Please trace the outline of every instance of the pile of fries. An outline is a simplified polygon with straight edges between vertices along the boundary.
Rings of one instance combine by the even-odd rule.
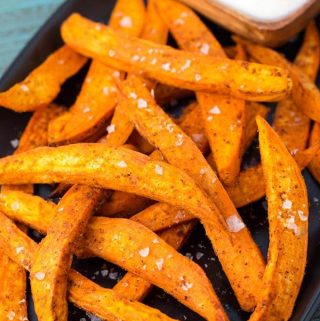
[[[28,320],[26,301],[26,270],[30,273],[31,289],[38,321],[68,321],[68,301],[103,320],[142,321],[174,320],[162,312],[141,303],[154,284],[205,319],[211,321],[229,320],[205,272],[194,262],[178,252],[198,223],[202,224],[242,310],[252,312],[249,321],[284,321],[290,318],[304,276],[308,238],[308,198],[301,170],[306,167],[320,183],[320,126],[320,94],[314,82],[319,68],[320,45],[318,30],[312,21],[306,29],[302,46],[293,64],[274,50],[234,37],[235,46],[223,48],[208,28],[191,9],[173,0],[149,1],[146,9],[142,0],[118,0],[108,26],[91,21],[74,13],[62,24],[61,32],[65,45],[53,53],[24,80],[0,95],[0,105],[17,112],[33,111],[33,115],[21,138],[14,155],[0,159],[0,183],[2,187],[0,199],[0,320]],[[73,254],[79,258],[100,257],[119,266],[129,272],[111,289],[103,288],[71,268]],[[237,210],[267,195],[270,245],[266,262]],[[63,83],[82,68],[91,58],[90,67],[74,105],[69,109],[53,103]],[[242,158],[258,132],[262,164],[241,170]],[[172,118],[160,107],[172,100],[179,100],[188,97],[195,97],[178,118]],[[34,195],[34,184],[54,184],[58,184],[53,194],[62,198],[57,204]],[[269,110],[262,102],[277,102],[272,128],[265,120]],[[39,245],[28,236],[29,228],[45,235]],[[166,46],[169,31],[173,35],[180,49]]]

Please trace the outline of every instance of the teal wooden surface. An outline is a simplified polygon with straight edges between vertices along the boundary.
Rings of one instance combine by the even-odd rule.
[[[0,78],[10,64],[27,42],[52,13],[64,0],[0,0],[0,19],[1,23],[0,34]],[[320,308],[314,317],[313,321],[320,321]]]

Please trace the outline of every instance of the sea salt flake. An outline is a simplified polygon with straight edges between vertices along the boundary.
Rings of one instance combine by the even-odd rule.
[[[183,19],[179,18],[177,19],[173,22],[177,25],[181,25],[185,23],[185,21]]]
[[[83,113],[87,113],[91,111],[90,107],[86,107],[83,109]]]
[[[100,24],[96,24],[95,27],[96,30],[100,31],[102,29],[102,25]]]
[[[102,270],[101,269],[101,273],[102,277],[106,277],[108,275],[109,271],[106,269]]]
[[[152,241],[153,244],[157,244],[161,242],[158,241],[160,240],[156,238]]]
[[[208,55],[210,47],[209,44],[205,43],[203,43],[200,48],[200,52],[205,55]]]
[[[10,143],[13,148],[17,148],[19,144],[19,140],[18,139],[14,139],[10,141]]]
[[[168,63],[164,63],[162,66],[162,70],[163,69],[167,71],[170,71],[171,67],[171,63],[170,62],[166,62]]]
[[[205,168],[201,168],[199,173],[201,174],[199,175],[205,175],[207,171]]]
[[[181,286],[181,287],[183,291],[187,291],[193,287],[193,284],[189,282],[184,281]]]
[[[115,128],[116,128],[115,124],[109,124],[111,125],[107,126],[107,130],[108,134],[114,133],[115,132]]]
[[[10,311],[7,315],[8,320],[14,320],[15,316],[16,315],[14,311]]]
[[[159,271],[163,268],[164,260],[163,258],[160,258],[155,261],[157,262],[155,262]]]
[[[16,248],[16,253],[19,254],[24,250],[24,247],[22,246]]]
[[[59,207],[57,211],[59,212],[63,212],[64,211],[64,207]]]
[[[137,105],[139,109],[147,108],[148,106],[147,101],[142,98],[139,98],[137,102]]]
[[[212,107],[209,111],[210,115],[211,114],[217,115],[222,113],[221,112],[220,108],[216,105]]]
[[[154,89],[151,89],[150,93],[152,97],[155,97],[155,93]]]
[[[174,125],[172,124],[168,124],[167,123],[166,128],[170,134],[171,133],[174,131]]]
[[[108,87],[103,87],[102,92],[103,90],[103,94],[107,96],[108,94],[109,96],[110,90]]]
[[[110,272],[109,274],[109,278],[112,280],[116,280],[118,277],[118,272]]]
[[[27,92],[31,91],[30,90],[28,86],[24,84],[23,83],[20,87],[22,91]]]
[[[145,258],[149,255],[150,251],[150,249],[151,248],[147,247],[145,248],[144,248],[140,250],[139,251],[139,255],[144,258]]]
[[[137,94],[133,92],[132,91],[129,95],[130,98],[137,99]]]
[[[308,219],[308,218],[305,214],[304,216],[304,212],[302,210],[298,210],[297,212],[299,217],[301,221],[307,221]]]
[[[126,162],[122,160],[123,161],[118,162],[117,165],[118,167],[122,168],[126,168],[127,167],[127,163]]]
[[[191,66],[191,60],[189,59],[187,59],[185,63],[181,68],[182,72],[183,71],[187,69]]]
[[[132,20],[130,16],[124,16],[120,21],[120,26],[125,27],[123,28],[128,28],[132,27]]]
[[[91,320],[89,321],[103,321],[101,319],[92,314],[88,312],[86,312],[87,317]]]
[[[46,275],[44,272],[39,272],[35,273],[35,278],[40,281],[44,280],[44,279]]]
[[[115,51],[110,49],[108,53],[109,57],[114,57],[115,55]]]
[[[295,148],[297,149],[293,149],[291,152],[291,155],[294,156],[298,153],[299,149]]]
[[[58,64],[63,65],[65,62],[65,60],[63,59],[59,59],[57,62]]]
[[[212,121],[213,119],[213,115],[212,117],[211,115],[207,117],[207,121]]]
[[[300,234],[298,226],[296,225],[294,216],[289,216],[291,217],[287,218],[284,224],[284,226],[288,229],[293,231],[296,236],[298,236]]]
[[[155,58],[153,58],[150,63],[153,65],[155,65],[157,63],[157,59]]]
[[[195,81],[197,81],[197,82],[201,80],[202,78],[200,74],[198,73],[196,73],[195,76]]]
[[[283,210],[284,209],[288,209],[289,211],[292,207],[292,201],[291,201],[287,199],[287,200],[284,201],[282,205]]]
[[[18,211],[20,208],[20,203],[17,201],[13,202],[11,205],[11,209],[14,211]]]
[[[136,54],[134,56],[133,54],[132,60],[135,61],[139,61],[140,60],[140,56]]]
[[[181,146],[183,143],[183,134],[177,134],[177,140],[175,144],[177,146]]]
[[[199,260],[204,256],[204,253],[200,252],[197,252],[196,255],[196,259]]]
[[[155,170],[156,174],[161,175],[163,175],[163,171],[164,171],[162,166],[161,166],[157,164],[156,163]]]
[[[120,78],[121,73],[117,70],[116,70],[114,71],[113,72],[113,77],[116,78]]]
[[[228,226],[230,232],[232,232],[236,233],[245,228],[245,225],[239,217],[235,215],[231,215],[233,216],[229,216],[226,220],[226,222]]]

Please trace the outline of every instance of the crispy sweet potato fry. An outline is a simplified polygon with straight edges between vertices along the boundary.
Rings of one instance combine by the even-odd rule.
[[[268,212],[270,243],[268,253],[268,261],[263,280],[264,284],[256,309],[249,320],[266,320],[270,321],[289,320],[303,279],[306,261],[308,236],[308,198],[305,183],[298,166],[291,156],[281,139],[263,119],[258,116],[257,121],[259,132],[260,149],[268,202]]]
[[[320,153],[319,150],[309,164],[308,167],[309,170],[315,179],[319,182],[320,182]],[[310,143],[309,143],[311,147],[316,145],[320,143],[320,125],[317,123],[315,123],[312,130],[310,137]]]
[[[60,201],[54,217],[54,223],[49,228],[47,232],[47,236],[42,240],[34,257],[33,264],[31,270],[31,286],[35,308],[39,321],[59,320],[60,321],[67,320],[68,314],[67,297],[67,277],[71,266],[73,250],[77,241],[84,232],[91,215],[96,204],[103,196],[103,190],[95,189],[85,186],[74,185],[64,196]]]
[[[123,83],[122,90],[126,104],[126,111],[138,130],[150,143],[158,148],[169,162],[178,166],[193,178],[217,206],[220,211],[215,211],[216,224],[212,218],[210,222],[201,218],[210,239],[240,303],[243,308],[248,310],[253,309],[255,302],[255,296],[260,285],[260,279],[264,270],[264,261],[260,252],[250,235],[223,187],[201,153],[193,142],[170,118],[155,102],[152,96],[139,79],[130,78]],[[247,252],[246,257],[238,253]],[[222,249],[230,246],[228,252]],[[187,209],[181,205],[176,207]],[[236,220],[237,224],[233,224]]]
[[[306,147],[310,129],[310,120],[297,106],[292,99],[288,98],[287,99],[280,101],[277,106],[274,119],[274,128],[281,138],[289,150],[291,152],[304,149]],[[315,81],[319,67],[320,49],[320,41],[318,32],[315,23],[311,22],[306,30],[304,42],[295,60],[295,64],[305,75],[309,77],[311,81]]]
[[[148,78],[153,78],[159,81],[170,85],[192,90],[200,90],[218,92],[231,95],[250,100],[274,101],[285,97],[291,91],[291,81],[286,70],[280,68],[244,62],[238,62],[227,59],[222,59],[202,56],[184,52],[121,34],[107,27],[103,27],[98,31],[95,23],[76,14],[72,14],[64,23],[62,27],[62,35],[65,42],[73,48],[86,55],[98,59],[107,64],[128,72],[140,72]]]
[[[96,60],[94,60],[87,75],[80,93],[75,103],[71,108],[69,112],[54,121],[50,124],[49,132],[50,144],[57,145],[84,141],[95,133],[100,132],[106,127],[108,119],[112,114],[117,103],[117,94],[116,81],[115,77],[120,76],[119,72],[112,68],[108,67]],[[118,0],[116,5],[113,10],[110,20],[109,25],[114,29],[120,30],[133,36],[139,36],[144,25],[145,17],[145,12],[144,5],[142,0],[134,0],[129,2],[125,0]]]
[[[112,290],[103,288],[94,283],[72,269],[69,274],[68,295],[70,301],[79,307],[94,314],[103,319],[110,320],[116,320],[120,319],[126,321],[131,321],[134,314],[135,320],[144,321],[152,320],[159,321],[174,321],[157,310],[136,302],[132,302],[124,299]],[[37,244],[25,234],[20,231],[10,220],[0,213],[1,226],[0,227],[0,248],[5,250],[6,254],[13,260],[30,271],[37,248]],[[16,248],[23,243],[23,251],[17,253]]]
[[[245,102],[231,97],[215,94],[209,94],[198,92],[197,99],[201,107],[203,122],[213,155],[219,177],[223,183],[227,185],[234,184],[239,173],[240,169],[242,143],[244,130]],[[226,58],[226,55],[220,45],[211,32],[195,13],[188,7],[180,3],[169,0],[164,0],[156,4],[162,14],[163,19],[167,22],[171,32],[182,49],[189,51],[220,58]]]
[[[26,79],[7,90],[7,91],[0,93],[0,105],[18,112],[34,111],[35,110],[51,103],[60,91],[60,87],[66,79],[77,73],[86,62],[88,59],[80,55],[68,47],[67,46],[63,46],[52,54],[39,66],[28,75]]]
[[[184,99],[187,98],[192,97],[193,93],[193,92],[188,90],[182,89],[176,87],[165,85],[160,83],[156,85],[155,90],[155,98],[159,105],[162,105],[174,102],[180,99]]]
[[[320,93],[318,89],[315,85],[300,69],[289,62],[282,56],[277,52],[273,50],[259,45],[253,44],[238,38],[235,39],[243,44],[250,55],[257,61],[268,64],[277,66],[288,69],[290,73],[293,83],[292,96],[293,100],[301,111],[310,118],[315,121],[320,121]]]
[[[263,173],[261,165],[258,165],[247,169],[240,173],[239,178],[239,182],[235,186],[225,187],[230,197],[237,208],[242,207],[258,200],[265,196],[265,184],[263,178]],[[300,151],[295,155],[295,159],[297,163],[301,170],[305,168],[314,158],[317,153],[319,149],[319,144],[316,144],[305,150]]]

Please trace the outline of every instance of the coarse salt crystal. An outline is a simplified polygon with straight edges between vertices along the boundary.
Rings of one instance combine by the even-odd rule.
[[[101,274],[104,278],[105,277],[108,275],[109,271],[106,269],[102,270],[101,269]]]
[[[193,284],[189,282],[185,281],[184,280],[181,286],[181,287],[183,291],[187,291],[193,287]]]
[[[109,124],[111,125],[107,126],[107,130],[108,134],[115,132],[115,124]]]
[[[152,97],[155,97],[155,93],[154,89],[151,89],[150,93]]]
[[[112,280],[116,280],[118,277],[118,272],[110,272],[109,274],[109,278]]]
[[[91,320],[89,321],[101,321],[101,319],[92,314],[88,312],[86,312],[87,317]]]
[[[168,131],[168,132],[172,133],[174,130],[174,125],[172,124],[168,124],[167,123],[166,128]]]
[[[183,19],[179,18],[175,20],[175,24],[180,25],[184,24],[185,22]]]
[[[163,175],[163,167],[157,164],[156,163],[155,170],[156,174],[161,175]]]
[[[308,219],[308,218],[305,214],[304,216],[304,212],[302,210],[298,210],[297,212],[301,221],[307,221]]]
[[[44,272],[39,272],[35,273],[35,278],[40,281],[44,280],[44,279],[46,275]]]
[[[114,57],[115,55],[115,51],[110,49],[108,53],[109,57]]]
[[[187,59],[185,63],[181,68],[182,72],[183,71],[187,69],[191,66],[191,60],[189,59]]]
[[[108,87],[103,87],[103,89],[102,90],[104,95],[109,95],[110,91]]]
[[[294,156],[298,153],[299,149],[294,149],[291,151],[291,155]]]
[[[118,167],[122,168],[126,168],[127,167],[127,163],[126,162],[122,160],[123,161],[118,162],[117,165]]]
[[[7,315],[7,318],[10,320],[14,320],[15,316],[16,315],[14,311],[10,311]]]
[[[20,87],[22,91],[27,92],[31,91],[30,90],[28,86],[24,84],[23,83]]]
[[[65,62],[65,60],[63,59],[59,59],[57,62],[58,64],[63,65]]]
[[[86,107],[83,109],[83,113],[87,113],[91,111],[90,107]]]
[[[233,216],[229,216],[226,220],[226,222],[228,226],[230,232],[232,232],[236,233],[245,228],[245,225],[239,217],[235,215],[231,215]]]
[[[295,222],[295,220],[294,216],[290,216],[290,217],[286,219],[284,226],[290,230],[292,230],[296,236],[299,235],[299,229]]]
[[[138,61],[140,58],[140,56],[136,54],[134,56],[133,54],[132,60],[134,61]]]
[[[196,255],[196,259],[199,260],[204,256],[204,253],[200,252],[197,252]]]
[[[172,63],[169,62],[165,63],[162,65],[162,69],[167,70],[165,71],[169,71],[171,68],[171,64]]]
[[[215,114],[213,115],[221,114],[221,112],[220,108],[216,105],[212,107],[209,111],[210,114]]]
[[[197,82],[201,80],[202,78],[200,74],[198,73],[196,73],[195,76],[195,81],[197,81]]]
[[[154,244],[158,244],[159,243],[159,239],[157,238],[156,238],[151,242]]]
[[[16,253],[19,254],[24,250],[24,247],[22,246],[16,248]]]
[[[157,262],[155,262],[159,271],[163,268],[164,260],[163,258],[160,258],[155,261]]]
[[[13,202],[11,205],[11,209],[14,211],[18,211],[20,208],[20,203],[17,201]]]
[[[113,77],[118,78],[120,78],[121,73],[117,70],[116,70],[114,71],[113,72]]]
[[[132,91],[129,95],[130,98],[137,99],[137,94],[133,92]]]
[[[132,21],[131,17],[127,16],[124,16],[120,21],[120,26],[124,27],[125,28],[130,28],[132,25]]]
[[[153,58],[150,63],[153,65],[155,65],[157,63],[157,59],[155,58]]]
[[[177,134],[177,137],[176,146],[181,146],[183,143],[183,134]]]
[[[210,47],[209,44],[205,43],[203,43],[200,48],[200,52],[205,55],[208,55]]]
[[[200,171],[200,175],[204,175],[207,171],[205,168],[201,168]]]
[[[148,106],[147,101],[142,98],[139,98],[137,102],[137,105],[139,109],[147,108]]]
[[[285,200],[282,205],[283,210],[284,209],[288,209],[288,210],[292,208],[292,201],[288,200]]]
[[[18,139],[14,139],[10,141],[10,143],[13,148],[17,148],[19,144],[19,140]]]
[[[100,24],[96,24],[95,27],[96,30],[100,31],[102,29],[102,25]]]
[[[149,247],[145,247],[147,248],[144,248],[140,250],[139,251],[139,255],[144,258],[145,258],[149,255],[150,251]]]
[[[64,207],[59,207],[57,211],[59,212],[63,212],[64,211]]]
[[[213,119],[213,115],[212,117],[211,115],[207,117],[207,121],[212,121]]]

